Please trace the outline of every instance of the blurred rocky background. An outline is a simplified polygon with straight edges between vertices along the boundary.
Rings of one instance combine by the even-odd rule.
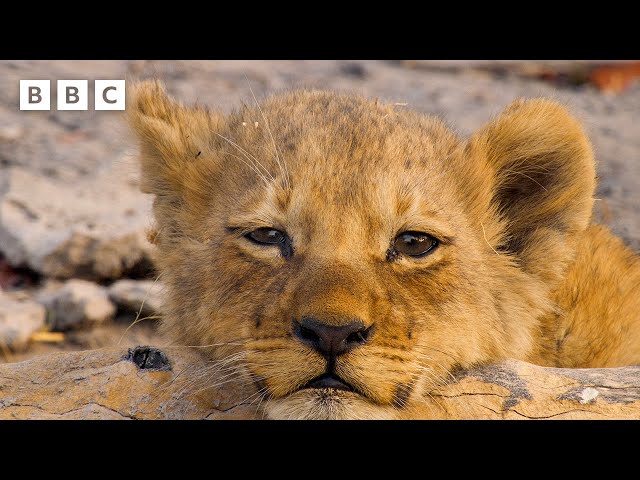
[[[516,97],[548,96],[566,103],[582,118],[594,144],[598,165],[599,186],[596,205],[596,220],[607,224],[634,249],[640,252],[640,81],[639,61],[448,61],[0,61],[0,362],[11,362],[52,351],[162,343],[154,331],[162,304],[163,287],[151,264],[145,230],[150,223],[150,197],[139,192],[135,144],[123,121],[123,112],[94,111],[91,98],[88,111],[55,111],[55,81],[59,79],[89,79],[91,97],[93,79],[135,79],[155,77],[161,79],[173,95],[186,102],[198,102],[227,112],[242,102],[253,102],[251,90],[259,97],[296,86],[352,91],[442,116],[463,135],[468,135]],[[52,111],[19,111],[19,79],[51,79]]]

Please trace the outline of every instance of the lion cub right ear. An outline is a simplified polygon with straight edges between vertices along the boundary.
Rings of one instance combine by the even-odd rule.
[[[135,83],[128,89],[127,112],[129,123],[137,134],[140,144],[141,180],[141,190],[146,193],[152,193],[162,197],[183,193],[184,189],[189,187],[189,177],[193,176],[196,160],[201,170],[211,141],[212,133],[218,130],[222,120],[220,116],[213,114],[202,108],[192,108],[186,107],[169,97],[160,82],[153,80]]]

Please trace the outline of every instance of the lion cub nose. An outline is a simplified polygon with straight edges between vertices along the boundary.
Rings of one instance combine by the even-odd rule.
[[[295,336],[304,343],[312,347],[325,357],[332,358],[345,353],[367,342],[371,335],[372,331],[372,327],[366,328],[363,322],[359,320],[351,321],[345,324],[337,326],[327,324],[313,317],[304,317],[300,322],[294,321],[293,330]]]

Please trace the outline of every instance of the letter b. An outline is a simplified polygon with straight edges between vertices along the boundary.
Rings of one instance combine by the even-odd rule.
[[[20,110],[50,110],[50,80],[20,80]]]
[[[57,85],[57,110],[88,110],[88,80],[58,80]]]
[[[29,102],[30,104],[39,103],[42,101],[41,90],[41,88],[36,86],[30,86],[29,89]]]
[[[78,88],[76,87],[67,87],[66,90],[67,91],[66,98],[66,103],[69,104],[73,104],[78,103],[79,99],[78,92]]]

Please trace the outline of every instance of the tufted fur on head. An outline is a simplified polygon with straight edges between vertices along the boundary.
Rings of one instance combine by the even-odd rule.
[[[620,325],[638,337],[638,303],[613,295],[605,312],[595,280],[620,291],[640,277],[637,258],[603,228],[590,226],[595,178],[593,152],[581,125],[563,106],[545,99],[517,100],[468,139],[460,139],[438,119],[357,96],[323,91],[294,91],[273,96],[254,106],[247,105],[228,115],[184,106],[169,97],[159,83],[150,81],[131,87],[127,116],[140,141],[143,190],[154,195],[156,262],[168,292],[162,327],[165,334],[178,344],[205,346],[206,354],[233,377],[256,384],[268,415],[274,418],[404,418],[417,411],[414,406],[428,401],[431,388],[450,379],[453,370],[512,357],[549,365],[604,366],[640,360],[640,347],[609,338]],[[416,256],[402,249],[402,241],[417,237],[431,248]],[[340,355],[327,347],[337,333],[354,328],[353,333],[340,340]],[[256,242],[256,233],[267,231],[281,239],[273,244]],[[604,255],[616,259],[611,268],[591,269]],[[576,294],[584,304],[598,305],[598,312],[576,309]],[[593,248],[595,237],[618,255]],[[321,382],[330,377],[345,387],[339,390]],[[611,275],[616,268],[628,272],[624,278]],[[618,306],[616,319],[611,317],[611,304]]]

